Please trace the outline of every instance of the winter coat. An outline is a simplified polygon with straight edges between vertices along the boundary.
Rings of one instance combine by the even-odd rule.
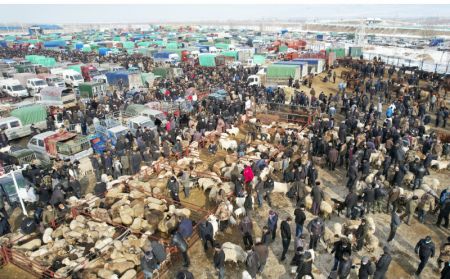
[[[427,193],[426,194],[422,196],[418,206],[419,208],[420,209],[426,212],[428,212],[434,209],[435,207],[435,199],[431,194]]]
[[[269,252],[268,247],[262,243],[259,243],[254,246],[254,250],[257,254],[261,264],[265,264],[267,260]]]
[[[141,269],[145,271],[152,272],[153,272],[153,270],[157,269],[157,262],[156,257],[153,256],[155,255],[151,255],[151,257],[149,258],[144,255],[144,256],[141,257]]]
[[[250,218],[246,216],[239,224],[239,229],[243,236],[244,235],[248,234],[252,235],[253,231],[253,226],[252,222]]]
[[[260,260],[257,253],[254,251],[252,251],[247,254],[246,264],[247,270],[252,277],[253,278],[255,278],[260,264]]]
[[[335,163],[337,162],[339,153],[338,152],[336,148],[332,148],[329,152],[328,154],[328,158],[331,163]]]
[[[312,275],[312,259],[311,257],[307,257],[305,252],[305,255],[300,259],[299,264],[297,268],[297,272],[296,279],[301,279],[306,275]]]
[[[433,242],[431,241],[427,243],[425,239],[422,239],[416,244],[415,249],[415,253],[418,254],[421,259],[427,259],[431,256],[432,257],[434,257],[435,253],[435,246]]]
[[[222,249],[219,251],[214,253],[213,259],[214,265],[214,267],[217,269],[224,267],[225,261],[225,254],[223,250]]]
[[[206,239],[208,236],[212,238],[213,234],[213,227],[211,223],[207,221],[200,223],[199,228],[199,235],[202,240],[206,240]]]
[[[311,194],[314,202],[320,204],[322,201],[323,197],[323,193],[321,189],[316,185],[312,187],[312,189]]]
[[[358,274],[358,279],[368,279],[370,275],[373,275],[374,271],[374,269],[372,264],[370,261],[366,264],[361,264]]]
[[[244,169],[243,174],[245,183],[248,183],[252,181],[254,177],[253,171],[252,170],[250,166],[248,166]]]
[[[172,244],[176,246],[181,252],[186,252],[188,248],[188,245],[184,239],[180,232],[176,231],[172,239]]]
[[[351,271],[352,264],[352,260],[350,258],[346,260],[341,262],[339,265],[338,270],[338,275],[340,279],[343,279],[348,278],[349,275]]]
[[[282,220],[280,227],[281,235],[282,239],[291,239],[291,229],[289,224],[285,219],[283,222]]]
[[[412,198],[408,200],[406,206],[406,213],[409,214],[414,214],[415,211],[418,206],[419,202],[419,200],[418,199],[414,200]]]
[[[295,223],[303,226],[304,222],[305,222],[306,218],[305,212],[299,208],[296,208],[294,212],[295,219]]]
[[[342,260],[345,252],[349,253],[351,256],[351,246],[347,244],[346,248],[342,245],[344,244],[342,240],[338,240],[340,241],[335,242],[332,250],[331,253],[335,253],[334,257],[340,260]]]
[[[193,231],[193,225],[191,220],[187,219],[182,219],[180,223],[178,229],[178,230],[183,237],[184,238],[190,237],[192,235]]]
[[[384,253],[380,258],[376,264],[376,269],[374,274],[373,279],[383,279],[385,274],[387,271],[391,262],[392,258],[390,254],[388,253]]]
[[[276,213],[272,214],[269,214],[268,221],[268,226],[270,231],[272,231],[276,229],[278,220],[278,214]]]

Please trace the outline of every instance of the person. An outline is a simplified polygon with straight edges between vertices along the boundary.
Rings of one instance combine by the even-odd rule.
[[[200,238],[202,241],[205,252],[207,251],[208,247],[208,240],[210,243],[212,248],[213,246],[214,248],[213,232],[213,228],[212,224],[208,221],[204,221],[199,224],[199,234]]]
[[[393,240],[395,236],[397,230],[401,223],[400,217],[401,211],[402,210],[398,209],[397,210],[392,212],[391,215],[390,231],[389,236],[387,240],[387,242],[389,242]]]
[[[442,243],[440,247],[440,252],[439,256],[437,260],[438,266],[440,268],[442,268],[442,263],[445,263],[450,261],[450,235],[448,238],[447,236],[447,241]]]
[[[0,148],[3,148],[9,145],[9,140],[7,136],[5,131],[6,129],[7,128],[2,128],[1,132],[0,133]]]
[[[351,217],[351,213],[352,209],[357,203],[358,199],[358,195],[354,191],[350,191],[347,195],[344,202],[346,206],[346,217],[349,218]]]
[[[190,194],[190,182],[191,184],[190,178],[190,174],[188,170],[186,169],[179,174],[181,184],[183,185],[183,189],[185,197],[186,198],[188,198]]]
[[[295,278],[298,279],[306,278],[304,276],[308,275],[309,276],[313,278],[314,278],[312,274],[312,256],[310,252],[308,251],[306,251],[299,261],[299,263],[297,269],[297,274]]]
[[[178,226],[178,230],[185,239],[193,235],[193,221],[188,218],[184,217],[182,217],[180,222]]]
[[[409,226],[411,222],[411,220],[414,215],[414,214],[419,202],[418,196],[417,195],[413,195],[413,197],[407,201],[406,206],[406,210],[404,215],[403,216],[404,219],[406,216],[406,221],[405,223]]]
[[[333,248],[330,254],[334,253],[334,262],[333,266],[332,271],[337,271],[339,266],[342,262],[344,253],[349,253],[347,254],[351,255],[351,246],[345,238],[342,238],[334,243]]]
[[[444,267],[441,271],[441,279],[446,279],[450,278],[450,261],[446,262]]]
[[[218,216],[219,222],[219,229],[222,233],[228,226],[228,225],[231,214],[227,205],[226,202],[222,201],[219,205],[216,211],[215,215]]]
[[[314,251],[316,250],[318,241],[323,234],[324,232],[324,224],[323,220],[320,217],[316,217],[316,218],[310,221],[308,225],[308,230],[310,234],[310,240],[309,249],[313,249]]]
[[[359,251],[363,248],[364,242],[368,234],[368,230],[369,228],[366,219],[362,218],[361,223],[358,227],[356,231],[357,244],[356,249],[358,251]]]
[[[432,194],[430,190],[421,197],[418,207],[418,216],[419,220],[423,225],[425,222],[425,218],[427,213],[433,211],[435,207],[435,198]]]
[[[419,255],[420,262],[417,269],[415,273],[418,277],[420,275],[424,268],[430,257],[433,258],[435,254],[435,246],[430,236],[427,236],[423,239],[419,240],[415,247],[415,253]]]
[[[259,261],[259,264],[257,273],[260,274],[262,273],[266,264],[269,253],[268,246],[264,244],[261,240],[261,238],[256,238],[255,241],[256,244],[254,245],[253,250],[257,253]]]
[[[392,260],[392,258],[390,254],[390,250],[388,246],[384,246],[383,249],[383,253],[376,263],[376,267],[373,279],[384,279],[387,271],[389,267]]]
[[[246,165],[243,171],[244,181],[247,184],[251,182],[253,180],[254,176],[251,166],[247,165],[247,167]]]
[[[190,264],[190,260],[188,254],[188,245],[187,243],[182,236],[178,231],[175,231],[172,235],[172,239],[171,241],[173,245],[175,245],[182,254],[184,263],[183,262],[183,266],[187,268]]]
[[[265,194],[265,199],[266,199],[269,206],[270,207],[272,206],[271,201],[270,195],[274,188],[274,182],[272,178],[270,177],[268,177],[266,181],[264,183],[264,189],[263,187]]]
[[[262,243],[263,243],[268,246],[269,246],[269,245],[271,241],[271,233],[268,227],[269,226],[264,226],[262,232]]]
[[[153,271],[159,268],[156,258],[155,258],[151,248],[148,248],[144,253],[144,254],[141,258],[141,268],[144,274],[144,279],[149,279],[153,278]]]
[[[260,260],[258,254],[252,249],[251,249],[247,251],[246,264],[246,268],[248,272],[252,278],[256,278],[256,276],[258,272],[258,268],[260,264]]]
[[[218,277],[219,279],[223,279],[225,274],[225,254],[219,243],[216,243],[214,247],[214,254],[213,258],[214,266],[218,273]]]
[[[295,237],[298,238],[302,235],[303,231],[303,226],[306,219],[305,210],[305,206],[306,205],[302,204],[300,206],[295,209],[294,213],[296,226],[296,230]]]
[[[323,199],[323,193],[321,189],[320,188],[320,182],[318,181],[317,180],[315,184],[312,188],[311,193],[313,199],[312,212],[314,215],[318,215],[320,209],[320,205]]]
[[[285,220],[282,221],[280,227],[282,242],[283,249],[281,259],[281,261],[284,261],[287,252],[291,241],[291,229],[289,223],[290,223],[292,219],[289,215]]]
[[[352,260],[350,255],[348,252],[344,252],[342,256],[342,260],[341,263],[338,268],[337,273],[339,279],[347,279],[351,271],[352,265]]]
[[[176,176],[172,176],[168,182],[167,184],[167,188],[171,196],[171,197],[175,202],[180,203],[179,192],[179,184],[175,177]]]
[[[160,265],[167,259],[167,254],[163,239],[159,239],[158,241],[154,240],[152,240],[150,244],[152,249],[152,252],[159,266]]]
[[[374,270],[371,262],[367,256],[363,256],[365,257],[362,257],[361,264],[360,268],[358,272],[358,279],[369,279],[369,275],[370,276],[374,274]]]
[[[2,212],[0,212],[0,236],[7,235],[5,234],[11,233],[11,229],[10,225],[8,221],[8,217]]]
[[[440,203],[439,207],[440,207],[438,216],[436,226],[440,227],[443,219],[444,221],[444,226],[447,230],[448,228],[449,222],[450,204],[450,198],[447,197],[444,201]]]
[[[242,235],[243,239],[244,245],[246,248],[246,250],[251,249],[249,248],[253,246],[253,240],[252,236],[253,232],[253,225],[252,221],[249,216],[245,216],[241,222],[239,224],[239,229]]]
[[[178,272],[175,278],[176,279],[194,279],[194,277],[192,273],[187,270],[182,270]]]
[[[367,211],[367,213],[370,213],[371,210],[373,215],[374,213],[375,215],[374,201],[375,203],[375,190],[373,186],[373,184],[365,189],[363,193],[364,201],[364,206]]]
[[[271,233],[272,239],[272,241],[274,241],[276,236],[277,225],[278,221],[278,214],[273,210],[269,210],[269,214],[267,223],[267,227],[268,227]]]

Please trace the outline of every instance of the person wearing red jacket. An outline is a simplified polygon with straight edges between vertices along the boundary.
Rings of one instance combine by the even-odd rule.
[[[249,165],[245,166],[243,173],[245,183],[249,183],[253,180],[254,176],[251,166],[247,166]]]

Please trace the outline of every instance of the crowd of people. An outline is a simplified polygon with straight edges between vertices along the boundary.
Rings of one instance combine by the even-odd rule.
[[[144,164],[149,166],[161,156],[167,159],[181,158],[185,155],[181,141],[196,142],[214,155],[217,151],[217,141],[206,136],[207,132],[223,133],[226,129],[237,126],[247,130],[246,140],[240,141],[236,151],[237,158],[244,157],[248,146],[256,139],[283,148],[283,156],[277,159],[264,154],[240,171],[236,168],[230,177],[235,189],[230,197],[219,191],[216,199],[220,233],[232,231],[241,234],[246,256],[245,265],[248,278],[255,278],[264,271],[271,246],[277,239],[279,228],[282,247],[280,262],[285,262],[290,246],[294,245],[295,254],[289,263],[293,268],[296,278],[314,278],[312,264],[321,252],[318,247],[328,221],[323,218],[320,207],[325,195],[326,188],[318,175],[318,169],[327,167],[329,172],[346,171],[347,177],[345,198],[335,203],[345,211],[344,218],[361,221],[353,234],[356,239],[354,244],[348,236],[342,236],[333,245],[334,261],[329,278],[348,278],[357,256],[361,256],[358,278],[388,278],[387,273],[392,260],[392,243],[396,238],[398,228],[407,225],[415,227],[415,212],[420,223],[435,222],[435,226],[447,229],[450,210],[450,187],[440,191],[429,187],[420,198],[413,190],[423,188],[424,178],[430,174],[431,161],[449,156],[449,145],[433,132],[426,132],[432,113],[436,112],[436,126],[446,127],[448,109],[442,101],[441,91],[433,91],[424,99],[419,90],[390,91],[393,77],[404,76],[403,72],[372,61],[365,61],[355,68],[363,82],[350,89],[345,80],[338,81],[335,92],[317,94],[312,86],[312,79],[308,81],[308,91],[302,90],[297,82],[291,80],[288,85],[299,88],[289,97],[284,89],[248,86],[246,82],[248,76],[258,71],[258,66],[249,68],[207,68],[185,63],[179,65],[184,73],[182,77],[161,80],[151,87],[141,91],[138,98],[126,99],[123,90],[114,90],[99,98],[80,105],[77,111],[63,110],[56,116],[49,116],[48,127],[52,129],[53,117],[60,117],[67,125],[80,123],[84,135],[95,121],[104,119],[112,112],[125,109],[130,103],[144,103],[156,100],[174,100],[185,95],[188,88],[195,88],[197,92],[210,92],[220,88],[229,93],[229,98],[222,100],[205,98],[199,99],[196,92],[191,99],[192,111],[169,115],[166,123],[156,121],[157,131],[139,128],[133,136],[130,132],[118,139],[115,145],[108,142],[104,153],[91,155],[90,160],[96,181],[94,192],[100,196],[105,193],[108,176],[135,175]],[[71,196],[81,197],[85,194],[76,162],[56,160],[48,170],[32,163],[23,174],[31,182],[29,189],[35,192],[35,198],[26,202],[33,207],[34,216],[24,219],[20,229],[29,232],[34,229],[40,231],[68,213],[66,199]],[[270,135],[263,131],[261,122],[243,122],[242,117],[259,106],[286,105],[292,114],[301,106],[317,108],[320,113],[308,127],[308,134],[280,132]],[[434,239],[425,235],[413,249],[421,261],[414,274],[419,276],[430,258],[435,257],[435,243],[441,243],[439,260],[441,278],[450,278],[450,239]],[[123,63],[126,67],[135,65],[145,71],[154,67],[152,60],[142,56],[124,54],[109,61],[89,53],[73,52],[56,53],[44,50],[34,50],[33,54],[56,56],[59,61],[106,62]],[[390,232],[383,246],[383,253],[377,260],[363,254],[362,250],[367,241],[369,227],[367,216],[390,214]],[[213,225],[208,221],[202,221],[197,228],[205,251],[213,247],[213,265],[221,279],[226,275],[225,253],[221,244],[215,239]],[[192,225],[180,226],[172,235],[171,245],[176,246],[183,256],[184,269],[177,274],[177,278],[195,278],[188,270],[190,262],[186,237],[192,234]],[[296,209],[281,221],[271,194],[274,190],[274,183],[280,181],[291,185],[287,194]],[[151,278],[165,258],[160,245],[154,243],[143,252],[141,267],[146,278]],[[190,169],[186,169],[168,180],[167,192],[174,201],[179,202],[181,184],[185,198],[189,196]],[[8,209],[13,205],[3,190],[0,194],[0,236],[10,232]],[[255,237],[254,218],[265,202],[269,208],[267,223],[260,237]],[[236,222],[228,205],[237,198],[244,198],[245,217]],[[264,177],[266,168],[274,161],[281,161],[281,173]],[[0,57],[24,57],[29,51],[4,49],[0,53]],[[384,153],[384,159],[377,165],[371,161],[374,154]],[[409,85],[417,85],[419,78],[413,75],[404,81]],[[309,218],[307,203],[308,196],[312,199]],[[329,76],[336,84],[336,73],[332,71]],[[404,181],[409,172],[413,175],[412,181]],[[326,164],[321,164],[317,158],[326,158]],[[406,196],[404,189],[412,193]]]

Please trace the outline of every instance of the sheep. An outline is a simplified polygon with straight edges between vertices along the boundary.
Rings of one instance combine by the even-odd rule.
[[[242,279],[252,279],[252,276],[247,272],[249,271],[245,270],[242,272]]]
[[[304,202],[305,206],[306,209],[309,210],[312,208],[313,201],[311,196],[309,195],[308,194],[305,198]]]
[[[342,235],[342,224],[338,223],[334,223],[332,227],[333,227],[333,233],[336,235],[340,235],[338,236]]]
[[[320,211],[324,218],[326,219],[330,219],[331,217],[331,213],[333,212],[333,208],[328,202],[324,201],[322,201],[320,205]]]
[[[198,185],[205,191],[211,188],[220,182],[221,181],[216,181],[215,179],[211,178],[205,178],[203,177],[198,179]]]
[[[46,228],[43,235],[43,243],[47,244],[48,243],[53,241],[52,237],[51,236],[52,232],[53,234],[53,229],[51,228]]]
[[[450,161],[438,160],[432,160],[431,163],[430,167],[435,170],[439,171],[447,169],[450,167]]]
[[[131,279],[135,278],[137,273],[135,269],[130,269],[126,271],[120,278],[121,279]]]
[[[223,161],[218,161],[214,163],[212,167],[212,171],[219,175],[223,174],[221,172],[221,171],[225,166],[226,168],[226,163]]]
[[[246,257],[247,259],[247,254],[243,249],[241,246],[234,244],[230,242],[227,242],[223,243],[222,248],[225,254],[225,262],[230,261],[236,263],[240,262],[245,263]]]
[[[241,216],[245,215],[245,209],[243,207],[239,207],[234,211],[234,216],[235,214],[236,218],[240,218]]]
[[[191,211],[187,208],[177,209],[174,205],[170,205],[169,207],[169,211],[171,214],[175,214],[177,216],[182,217],[189,218],[191,214]]]
[[[219,139],[219,144],[221,148],[221,149],[228,150],[236,150],[238,145],[237,146],[237,141],[235,140],[223,139]]]
[[[284,195],[288,192],[290,187],[289,183],[276,182],[275,180],[274,185],[273,193],[283,193]]]
[[[423,180],[423,184],[425,184],[429,185],[432,190],[436,192],[440,187],[440,181],[438,179],[429,177],[430,176],[425,176]]]
[[[227,129],[226,128],[226,132],[231,135],[236,136],[237,136],[239,132],[239,128],[234,126],[231,127],[233,128]]]
[[[191,164],[203,163],[201,162],[203,161],[197,158],[185,157],[183,158],[178,160],[176,164],[181,167],[189,166]]]
[[[369,253],[373,253],[375,250],[379,245],[379,241],[377,237],[374,234],[370,233],[368,234],[367,234],[365,246],[367,250]]]
[[[414,175],[412,172],[409,171],[405,174],[404,179],[404,184],[406,185],[410,185],[414,179],[415,176]]]

